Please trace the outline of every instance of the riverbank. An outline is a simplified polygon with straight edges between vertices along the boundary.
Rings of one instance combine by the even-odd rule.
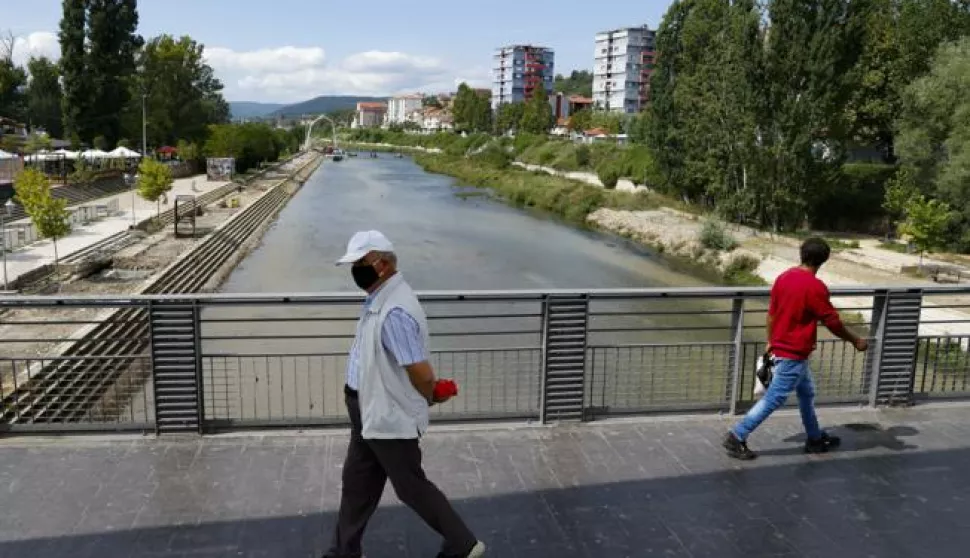
[[[451,176],[469,185],[488,189],[507,202],[518,207],[533,208],[555,215],[576,226],[593,228],[628,238],[667,258],[677,259],[680,265],[686,264],[704,276],[731,285],[755,285],[764,284],[753,273],[760,262],[755,252],[741,250],[721,250],[703,246],[698,235],[687,234],[681,226],[676,234],[668,234],[663,225],[648,231],[634,226],[625,219],[626,215],[650,213],[663,216],[664,204],[669,202],[643,188],[634,192],[603,189],[584,181],[513,166],[502,167],[488,163],[488,153],[473,157],[458,157],[439,154],[420,154],[415,156],[416,162],[429,172]],[[700,227],[700,217],[690,216],[698,221]]]

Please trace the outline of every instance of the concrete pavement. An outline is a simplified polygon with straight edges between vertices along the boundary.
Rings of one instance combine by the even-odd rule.
[[[141,199],[134,191],[129,191],[93,201],[83,205],[104,204],[112,200],[117,200],[119,213],[82,226],[75,227],[71,234],[57,242],[57,255],[62,258],[91,246],[113,235],[126,230],[135,222],[140,222],[154,216],[160,207],[162,212],[173,207],[177,195],[201,195],[228,183],[224,181],[207,181],[205,174],[176,180],[167,197],[167,203],[158,204]],[[48,239],[7,253],[7,270],[9,282],[14,282],[18,277],[45,265],[53,263],[55,254],[54,243]],[[10,224],[29,223],[30,219],[23,219]]]
[[[827,455],[804,456],[800,421],[793,412],[773,417],[749,440],[761,458],[744,463],[728,459],[719,445],[732,420],[714,417],[668,418],[555,427],[434,428],[422,441],[426,469],[495,558],[910,558],[964,558],[970,545],[970,531],[965,528],[970,506],[970,407],[955,406],[898,410],[821,411],[821,420],[844,439],[841,450]],[[318,558],[327,547],[335,520],[347,439],[344,432],[289,432],[180,439],[0,439],[0,558],[216,558]],[[368,527],[364,542],[367,558],[427,558],[438,552],[439,538],[395,497],[388,485],[382,505]]]

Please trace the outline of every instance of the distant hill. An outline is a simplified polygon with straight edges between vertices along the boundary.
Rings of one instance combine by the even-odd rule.
[[[323,95],[303,102],[285,106],[276,110],[271,114],[274,116],[297,116],[305,114],[324,114],[342,110],[355,109],[358,102],[367,102],[386,101],[386,97],[339,96]]]
[[[268,116],[286,105],[279,103],[270,103],[248,102],[243,101],[241,102],[229,102],[232,119],[240,119],[259,118]]]

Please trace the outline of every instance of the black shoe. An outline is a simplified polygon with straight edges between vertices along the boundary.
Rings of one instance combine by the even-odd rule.
[[[485,545],[481,541],[477,541],[474,547],[465,554],[457,555],[450,555],[443,552],[438,554],[436,558],[481,558],[485,553]]]
[[[808,440],[805,444],[805,453],[814,454],[826,453],[830,450],[839,447],[841,440],[839,437],[830,435],[823,432],[822,436],[816,440]]]
[[[752,460],[756,458],[757,454],[750,450],[745,442],[740,440],[733,432],[729,432],[722,444],[731,458],[742,460]]]

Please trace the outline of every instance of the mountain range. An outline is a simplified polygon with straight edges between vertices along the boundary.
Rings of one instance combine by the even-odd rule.
[[[229,102],[232,119],[270,118],[296,116],[307,114],[321,114],[330,113],[341,110],[354,109],[358,102],[386,101],[385,97],[322,95],[305,101],[289,105],[269,103],[247,102]]]

